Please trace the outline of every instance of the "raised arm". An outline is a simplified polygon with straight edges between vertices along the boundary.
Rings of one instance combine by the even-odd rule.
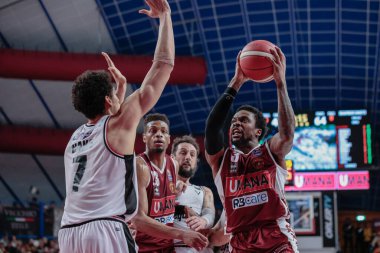
[[[120,105],[121,104],[124,102],[127,85],[127,81],[125,77],[115,66],[113,62],[109,56],[105,52],[101,52],[104,57],[108,65],[108,69],[110,72],[116,84],[116,96],[118,97],[119,101]]]
[[[208,242],[206,237],[199,233],[191,231],[186,231],[165,225],[155,220],[148,216],[148,200],[147,196],[146,187],[149,183],[150,178],[150,174],[149,169],[141,158],[137,158],[136,162],[137,170],[138,184],[139,204],[138,211],[136,215],[132,220],[133,225],[135,226],[137,231],[142,232],[151,236],[164,239],[177,239],[182,241],[189,246],[198,249],[202,248],[206,246]]]
[[[146,3],[150,6],[151,10],[140,10],[139,12],[153,18],[159,18],[160,22],[158,40],[154,55],[153,63],[144,80],[139,90],[136,90],[137,100],[135,108],[131,109],[133,112],[139,114],[139,119],[150,110],[157,102],[169,78],[174,66],[175,51],[173,29],[172,24],[170,7],[166,0],[146,0]]]
[[[169,78],[174,66],[174,40],[172,24],[170,13],[170,8],[166,0],[145,0],[151,10],[140,10],[139,12],[153,18],[159,18],[160,25],[159,28],[159,34],[152,65],[139,89],[135,91],[129,96],[125,100],[121,105],[120,109],[117,114],[110,119],[107,129],[107,139],[112,149],[121,154],[130,154],[134,152],[134,145],[136,134],[136,129],[140,120],[156,103],[161,95],[164,88]],[[116,80],[113,70],[112,65],[108,62],[112,74]],[[117,95],[123,93],[118,91]]]
[[[276,47],[275,49],[271,49],[271,52],[274,57],[273,63],[274,73],[274,77],[276,84],[277,88],[278,106],[278,131],[269,141],[270,150],[274,155],[280,165],[284,166],[284,161],[285,155],[289,153],[292,147],[294,135],[295,127],[295,116],[287,90],[286,80],[285,76],[286,66],[286,59],[280,48]]]
[[[228,112],[229,111],[234,99],[244,82],[248,80],[244,75],[240,67],[240,51],[237,57],[235,70],[235,74],[225,91],[218,100],[212,109],[206,121],[205,138],[206,159],[211,167],[215,178],[217,172],[224,152],[223,127],[227,118]]]

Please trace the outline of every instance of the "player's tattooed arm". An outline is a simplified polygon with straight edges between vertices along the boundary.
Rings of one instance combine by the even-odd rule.
[[[285,75],[286,65],[286,60],[285,56],[277,46],[275,50],[271,49],[271,52],[274,57],[272,61],[274,69],[274,77],[276,84],[277,88],[278,106],[278,133],[273,136],[269,141],[270,150],[274,155],[280,165],[284,164],[284,158],[290,151],[292,147],[294,135],[295,127],[295,116],[287,90]]]

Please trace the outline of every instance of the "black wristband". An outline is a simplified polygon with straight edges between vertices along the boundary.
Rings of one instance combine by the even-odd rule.
[[[237,91],[234,89],[230,87],[227,87],[224,93],[224,94],[228,95],[233,97],[231,98],[235,98],[237,94]]]

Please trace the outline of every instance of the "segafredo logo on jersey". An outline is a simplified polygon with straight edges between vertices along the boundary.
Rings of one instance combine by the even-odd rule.
[[[232,177],[227,177],[226,180],[225,190],[226,197],[243,195],[244,194],[253,192],[265,189],[271,188],[271,177],[268,171],[258,171],[260,172],[249,173],[245,175],[238,176]]]
[[[175,195],[174,195],[159,199],[154,199],[153,198],[150,212],[150,216],[152,217],[155,217],[165,215],[174,213],[175,209]]]
[[[174,215],[172,214],[170,215],[159,217],[154,218],[154,219],[163,224],[169,224],[174,222]]]
[[[256,193],[240,197],[234,198],[232,199],[232,203],[233,209],[237,209],[245,207],[258,205],[262,204],[267,203],[269,198],[268,197],[267,191],[263,191],[263,192]]]

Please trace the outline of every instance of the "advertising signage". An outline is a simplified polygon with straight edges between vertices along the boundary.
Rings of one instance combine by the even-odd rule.
[[[368,190],[370,186],[369,181],[369,171],[347,171],[345,172],[309,172],[305,173],[301,172],[296,172],[294,176],[294,185],[285,187],[286,191],[319,191],[342,190]]]

